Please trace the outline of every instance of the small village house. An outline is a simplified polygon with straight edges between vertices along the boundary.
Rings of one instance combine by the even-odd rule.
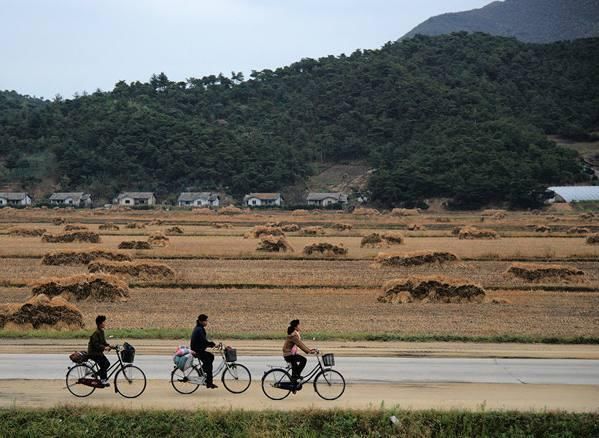
[[[52,205],[62,206],[85,207],[92,207],[92,202],[91,195],[87,193],[81,192],[55,192],[50,196],[49,200]]]
[[[123,192],[116,197],[113,202],[115,204],[125,206],[152,206],[156,204],[156,200],[155,195],[151,192]]]
[[[249,207],[281,206],[283,203],[283,199],[280,193],[251,193],[243,197],[243,204]]]
[[[0,192],[0,207],[9,206],[26,206],[32,204],[32,199],[27,193],[23,192]]]
[[[306,200],[308,205],[312,206],[325,207],[332,205],[341,205],[343,206],[347,204],[348,198],[346,194],[338,192],[334,193],[326,193],[312,192],[308,194]]]
[[[179,207],[218,207],[220,204],[220,197],[218,194],[210,192],[182,192],[179,196],[177,202]]]

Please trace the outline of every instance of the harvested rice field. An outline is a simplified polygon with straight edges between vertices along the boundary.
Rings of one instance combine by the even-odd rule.
[[[588,234],[599,232],[599,218],[572,212],[532,214],[523,212],[427,214],[410,211],[408,215],[359,215],[322,212],[296,214],[288,212],[225,215],[193,211],[23,210],[0,209],[0,304],[21,305],[31,298],[33,284],[93,273],[108,273],[130,287],[127,300],[101,301],[86,298],[75,302],[89,328],[98,312],[108,314],[113,328],[181,328],[190,326],[199,312],[211,314],[212,329],[224,333],[270,334],[281,331],[291,318],[301,318],[308,332],[421,335],[587,337],[599,338],[599,246],[586,243]],[[387,281],[423,277],[439,279],[440,284],[475,285],[486,292],[475,300],[458,303],[436,300],[436,291],[426,291],[427,301],[378,300]],[[45,229],[48,235],[61,235],[69,224],[99,235],[99,242],[45,242],[38,232],[11,233],[15,229]],[[283,229],[284,238],[294,251],[257,251],[265,230],[275,230],[278,235]],[[459,239],[459,230],[465,227],[494,231],[496,238]],[[402,260],[419,254],[418,264],[382,264],[379,252]],[[363,246],[363,237],[374,234],[400,236],[395,243],[386,239]],[[147,242],[149,249],[118,249],[124,241]],[[55,257],[55,264],[42,264],[44,256],[64,251],[71,256]],[[340,251],[318,252],[304,250],[314,244],[320,247],[336,247]],[[156,246],[151,237],[166,235],[163,246]],[[437,262],[438,253],[451,254],[451,258]],[[317,235],[304,235],[305,228],[318,229]],[[550,232],[534,232],[541,224],[550,228]],[[415,232],[407,230],[408,225],[418,225]]]

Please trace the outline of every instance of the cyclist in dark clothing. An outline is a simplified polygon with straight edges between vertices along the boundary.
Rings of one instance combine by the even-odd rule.
[[[213,382],[213,366],[214,356],[212,353],[205,351],[208,347],[213,348],[216,344],[213,342],[208,340],[205,328],[208,324],[208,316],[204,314],[200,314],[196,322],[196,326],[193,330],[190,343],[190,347],[196,357],[202,361],[202,368],[206,375],[206,387],[212,389],[218,388]]]
[[[112,348],[110,346],[106,341],[104,331],[106,323],[106,316],[102,315],[98,315],[96,319],[96,324],[97,328],[91,336],[88,345],[88,352],[89,358],[95,361],[99,367],[99,376],[102,384],[107,387],[110,386],[107,377],[107,371],[110,365],[109,361],[104,354],[104,351],[108,351]]]

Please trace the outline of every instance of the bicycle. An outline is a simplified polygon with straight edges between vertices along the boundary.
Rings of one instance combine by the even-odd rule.
[[[285,368],[279,367],[273,367],[268,371],[265,372],[262,378],[262,389],[265,395],[272,400],[282,400],[289,396],[290,393],[301,390],[303,385],[314,379],[313,385],[316,393],[322,398],[326,400],[336,400],[344,393],[346,384],[343,375],[332,368],[335,364],[334,355],[330,353],[321,356],[318,350],[316,351],[317,363],[311,371],[300,379],[295,385],[292,381],[290,372],[292,368],[290,363]]]
[[[144,391],[147,384],[147,380],[143,371],[138,367],[132,364],[134,357],[134,350],[124,349],[121,345],[116,345],[112,347],[116,352],[118,360],[112,363],[107,371],[107,380],[114,376],[114,388],[115,392],[126,398],[135,398],[141,395]],[[86,397],[90,395],[97,389],[102,389],[106,387],[101,381],[98,376],[99,372],[99,367],[96,362],[91,359],[84,354],[81,362],[74,366],[70,367],[66,375],[66,382],[67,388],[75,397]]]
[[[251,383],[251,373],[247,367],[237,362],[236,349],[224,348],[222,342],[213,348],[218,350],[221,356],[222,360],[218,367],[213,370],[213,378],[222,372],[221,379],[224,387],[231,393],[238,394],[245,392],[249,387]],[[206,375],[201,366],[201,362],[198,358],[194,357],[189,368],[182,370],[176,365],[171,373],[171,384],[176,391],[182,394],[192,394],[202,385],[206,384]]]

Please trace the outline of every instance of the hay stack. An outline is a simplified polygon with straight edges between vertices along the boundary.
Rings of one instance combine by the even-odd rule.
[[[389,245],[398,245],[403,243],[404,239],[404,238],[401,234],[397,233],[385,233],[382,235],[382,239]]]
[[[8,235],[14,237],[40,237],[46,233],[46,229],[42,228],[12,228],[8,231]]]
[[[458,236],[460,232],[462,229],[462,227],[453,227],[451,233],[452,235],[457,236]]]
[[[170,239],[160,232],[155,232],[148,237],[148,243],[153,246],[156,247],[165,247],[169,245]]]
[[[152,249],[152,245],[149,242],[145,241],[124,241],[119,244],[118,248],[121,249],[127,249],[144,250],[148,250]]]
[[[285,224],[287,225],[284,225],[280,228],[284,231],[282,232],[296,232],[300,231],[301,227],[297,224]]]
[[[168,228],[166,231],[167,234],[176,235],[184,234],[184,233],[183,229],[177,226],[175,226]]]
[[[380,215],[379,211],[373,208],[364,208],[358,207],[353,210],[352,214],[358,216],[365,216]]]
[[[318,253],[322,255],[329,256],[342,256],[348,254],[348,249],[344,248],[342,244],[336,245],[329,243],[325,242],[321,242],[305,246],[303,250],[304,255],[309,256]]]
[[[106,231],[118,231],[120,230],[119,226],[116,225],[112,223],[105,223],[100,225],[99,226],[99,230]]]
[[[229,229],[233,227],[231,224],[227,223],[213,223],[212,226],[217,229]]]
[[[101,239],[99,234],[94,232],[88,231],[73,231],[54,235],[52,234],[44,234],[42,237],[42,242],[51,243],[66,243],[79,242],[96,243],[100,243]]]
[[[427,264],[433,264],[435,263],[440,264],[458,260],[458,256],[450,252],[436,251],[420,251],[404,254],[395,254],[379,253],[374,261],[382,266],[417,266]]]
[[[294,210],[290,213],[294,216],[300,216],[308,214],[308,211],[304,209],[297,209],[295,210]]]
[[[255,238],[259,238],[263,236],[283,236],[285,235],[283,231],[280,227],[270,226],[255,226],[251,232],[251,236]]]
[[[360,244],[360,247],[374,247],[379,246],[383,244],[383,239],[381,235],[377,233],[372,233],[368,235],[363,237]]]
[[[420,213],[418,209],[397,208],[393,208],[391,211],[391,215],[394,216],[399,217],[416,216],[420,215]]]
[[[597,233],[587,237],[586,242],[588,244],[594,245],[599,244],[599,233]]]
[[[311,227],[306,227],[302,230],[305,235],[324,235],[325,233],[325,229],[319,226],[309,226]]]
[[[338,231],[347,231],[352,230],[353,226],[350,224],[340,223],[336,223],[332,225],[332,228]]]
[[[290,244],[284,236],[274,237],[276,236],[263,236],[258,244],[256,251],[275,252],[288,252],[286,251],[294,252],[294,250]]]
[[[579,215],[579,218],[583,220],[591,220],[594,218],[594,214],[591,212],[586,212]]]
[[[205,215],[212,215],[216,214],[216,211],[213,210],[208,207],[192,207],[192,212],[196,214]]]
[[[535,228],[535,232],[547,233],[551,231],[551,229],[549,226],[543,225],[537,225]]]
[[[231,205],[221,208],[218,212],[219,214],[224,215],[238,215],[243,213],[243,210],[237,207]]]
[[[502,209],[484,209],[481,214],[482,216],[498,218],[505,218],[507,214],[507,211]]]
[[[580,281],[585,274],[583,271],[573,267],[558,265],[542,264],[513,263],[507,271],[507,273],[531,282],[541,281],[547,279],[555,280],[560,279],[568,281]]]
[[[114,301],[126,299],[129,295],[129,291],[126,283],[116,277],[110,275],[98,274],[88,275],[78,275],[61,278],[50,278],[42,279],[35,283],[32,289],[32,296],[43,294],[50,297],[58,296],[79,301],[89,299],[97,301]]]
[[[146,224],[144,223],[134,222],[130,222],[125,225],[125,228],[130,229],[144,229],[146,228]]]
[[[448,217],[436,217],[434,218],[435,222],[440,223],[447,223],[451,222],[451,219]]]
[[[589,228],[581,227],[573,227],[567,230],[568,235],[569,234],[588,234],[591,232]]]
[[[65,225],[64,230],[65,232],[74,231],[84,231],[88,230],[88,227],[83,225],[70,224],[66,224],[68,225]]]
[[[12,325],[25,328],[30,327],[37,329],[49,328],[70,329],[80,329],[84,327],[83,318],[79,309],[71,303],[60,297],[48,298],[48,296],[43,294],[32,297],[22,305],[15,304],[5,305],[0,310],[0,328]]]
[[[413,302],[450,303],[480,303],[484,301],[485,295],[485,290],[479,285],[463,280],[450,278],[442,276],[413,276],[413,277],[391,280],[385,283],[383,287],[383,295],[378,297],[378,301],[384,303],[409,303]]]
[[[148,225],[153,226],[158,226],[163,225],[165,221],[161,219],[154,219],[148,223]]]
[[[52,224],[57,226],[60,225],[64,224],[66,222],[64,218],[55,218],[52,220]]]
[[[103,259],[117,261],[130,261],[132,260],[130,256],[126,254],[99,250],[91,250],[87,251],[61,251],[45,254],[42,259],[42,265],[73,265],[88,264],[97,259]]]
[[[410,231],[420,231],[425,229],[425,226],[413,223],[407,225],[407,229]]]
[[[98,260],[93,262],[88,265],[88,269],[90,273],[102,273],[120,276],[127,276],[145,279],[169,279],[175,277],[175,271],[169,266],[162,263],[157,263],[130,261],[118,262]]]
[[[487,239],[498,239],[499,237],[496,231],[489,229],[484,230],[473,227],[465,227],[460,230],[457,237],[461,240]]]

